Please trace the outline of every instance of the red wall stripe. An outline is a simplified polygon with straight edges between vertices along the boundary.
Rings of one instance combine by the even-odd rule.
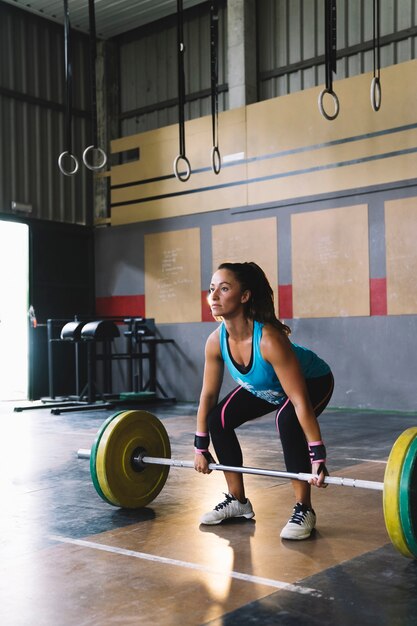
[[[293,316],[293,306],[292,284],[278,286],[279,306],[279,319],[291,319]]]
[[[126,296],[118,296],[100,297],[96,298],[96,316],[102,316],[109,317],[113,316],[118,317],[145,317],[145,299],[144,295],[128,295]]]
[[[370,278],[370,315],[373,316],[383,315],[387,315],[387,283],[386,278]]]

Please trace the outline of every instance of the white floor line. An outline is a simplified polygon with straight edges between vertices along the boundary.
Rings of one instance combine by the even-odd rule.
[[[132,557],[149,561],[191,569],[211,574],[226,576],[236,579],[248,582],[272,587],[283,590],[301,594],[322,597],[322,593],[314,589],[280,581],[251,575],[233,571],[227,572],[220,571],[210,567],[199,564],[134,551],[89,541],[58,536],[51,536],[50,540],[70,544],[111,553],[124,556]]]
[[[352,460],[354,461],[367,462],[372,463],[387,464],[387,460],[370,459],[366,459],[353,457],[346,457],[345,460],[348,461]]]

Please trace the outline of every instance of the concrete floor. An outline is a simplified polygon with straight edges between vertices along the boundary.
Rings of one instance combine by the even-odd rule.
[[[187,468],[172,468],[163,491],[150,505],[139,511],[120,510],[105,503],[96,493],[90,478],[88,461],[76,458],[78,448],[89,448],[100,425],[112,412],[98,411],[52,415],[49,408],[15,413],[15,403],[0,403],[0,417],[3,431],[0,476],[2,511],[0,519],[0,623],[5,626],[60,626],[154,624],[161,626],[233,625],[336,626],[409,626],[417,624],[417,560],[406,559],[391,546],[384,524],[381,492],[332,486],[314,493],[314,505],[318,519],[317,529],[311,539],[301,542],[281,542],[278,534],[292,510],[293,500],[290,483],[283,479],[246,476],[246,486],[256,514],[254,521],[231,521],[215,527],[199,526],[199,517],[223,498],[225,483],[220,471],[204,477]],[[389,450],[402,431],[417,424],[417,415],[329,410],[320,419],[327,447],[331,474],[382,481]],[[240,428],[245,465],[284,470],[282,455],[271,415]],[[173,457],[191,459],[196,407],[188,404],[156,405],[143,407],[160,417],[170,435]]]

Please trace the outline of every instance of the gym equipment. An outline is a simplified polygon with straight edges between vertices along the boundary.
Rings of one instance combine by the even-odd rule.
[[[77,158],[72,151],[72,62],[71,39],[71,28],[68,4],[68,0],[63,0],[64,12],[64,44],[65,66],[65,126],[66,144],[65,149],[60,155],[58,159],[58,165],[62,174],[69,176],[75,175],[79,168],[79,163]]]
[[[192,461],[170,459],[170,439],[163,425],[157,417],[146,411],[127,411],[112,415],[100,428],[91,451],[83,449],[78,450],[78,458],[89,458],[92,480],[98,494],[109,504],[126,508],[145,507],[160,493],[167,479],[170,466],[195,469]],[[383,491],[383,511],[388,534],[395,548],[408,558],[417,558],[417,427],[405,430],[396,441],[389,456],[383,482],[329,476],[324,479],[327,484]],[[228,471],[287,479],[309,481],[314,475],[248,467],[235,467],[212,463],[208,466],[211,470]]]
[[[325,0],[325,18],[324,22],[325,36],[325,87],[319,95],[318,101],[319,111],[324,118],[331,121],[335,119],[338,115],[340,110],[338,97],[333,90],[333,72],[336,72],[336,40],[337,28],[336,0]],[[331,114],[327,113],[324,108],[324,97],[327,93],[332,97],[335,111]]]
[[[380,109],[382,97],[382,92],[380,80],[380,0],[373,0],[373,78],[371,82],[370,95],[372,109],[376,112]]]
[[[177,55],[178,77],[179,120],[179,153],[175,159],[173,166],[175,177],[181,182],[185,182],[190,178],[191,172],[191,165],[186,155],[185,140],[185,116],[184,112],[185,100],[185,85],[184,58],[185,48],[183,30],[183,4],[182,0],[177,0]],[[180,171],[179,166],[182,161],[185,165],[185,171]]]
[[[97,46],[96,48],[96,28],[94,0],[89,0],[89,25],[90,47],[90,75],[91,97],[91,109],[92,113],[91,118],[92,133],[91,144],[84,151],[82,156],[84,165],[89,169],[93,171],[97,171],[103,168],[107,162],[107,156],[104,150],[98,146],[97,100],[96,69]],[[94,155],[96,158],[96,164],[93,163]]]
[[[212,0],[210,8],[210,26],[211,44],[210,48],[211,66],[211,107],[212,129],[212,139],[211,162],[214,174],[219,175],[221,168],[221,157],[218,145],[218,19],[218,0]]]

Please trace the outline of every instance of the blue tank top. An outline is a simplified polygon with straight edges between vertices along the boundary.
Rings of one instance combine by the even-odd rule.
[[[251,367],[247,373],[242,373],[234,364],[228,349],[227,332],[223,322],[220,326],[220,345],[222,357],[233,379],[241,386],[258,397],[277,405],[281,404],[287,397],[271,364],[263,359],[260,348],[263,324],[255,320],[253,330]],[[319,357],[312,351],[304,347],[291,343],[293,349],[300,364],[305,379],[316,378],[328,374],[330,369],[326,362]]]

